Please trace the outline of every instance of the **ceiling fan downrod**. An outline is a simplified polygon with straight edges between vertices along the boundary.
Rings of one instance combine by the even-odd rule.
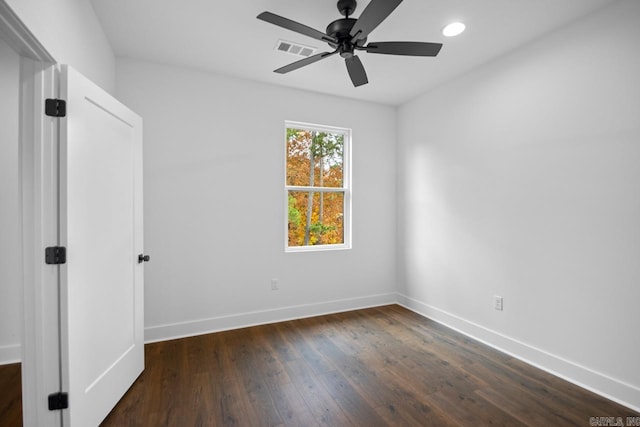
[[[354,13],[357,6],[357,1],[355,0],[339,0],[337,3],[337,7],[340,13],[347,18]]]

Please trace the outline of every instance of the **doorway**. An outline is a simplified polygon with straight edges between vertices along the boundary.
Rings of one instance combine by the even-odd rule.
[[[0,140],[3,152],[8,154],[4,164],[7,176],[7,198],[1,201],[7,208],[6,224],[14,223],[16,228],[11,229],[13,238],[2,250],[9,248],[17,262],[1,272],[0,292],[8,296],[6,303],[12,307],[5,314],[12,317],[2,338],[10,342],[6,344],[0,341],[0,363],[20,361],[21,374],[22,416],[23,425],[60,426],[63,419],[39,402],[47,402],[46,390],[55,390],[60,388],[59,366],[60,362],[57,333],[58,311],[57,304],[45,304],[46,301],[58,301],[57,273],[36,261],[42,259],[42,247],[54,237],[51,224],[58,221],[58,210],[54,198],[44,198],[42,194],[49,194],[57,184],[53,179],[57,172],[53,154],[55,136],[53,122],[41,119],[43,98],[55,98],[52,72],[54,59],[24,25],[4,1],[0,0],[0,40],[2,44],[2,64],[7,60],[8,68],[2,70],[3,83],[15,99],[2,105],[9,109],[1,114],[11,118],[1,122],[6,128],[7,139]],[[14,281],[16,267],[18,272],[18,285]],[[16,59],[19,73],[16,77]],[[4,304],[1,316],[5,315]],[[17,333],[17,340],[11,337]]]
[[[58,222],[57,209],[54,201],[42,198],[43,192],[56,185],[51,178],[57,171],[55,165],[41,162],[52,157],[51,149],[54,133],[51,124],[35,118],[41,115],[42,96],[53,97],[52,75],[49,71],[54,59],[38,42],[4,2],[0,1],[0,37],[3,63],[2,82],[12,100],[3,104],[2,124],[6,126],[1,144],[4,156],[1,162],[7,179],[2,201],[4,226],[10,237],[2,246],[2,252],[10,252],[12,263],[3,265],[1,285],[5,303],[10,309],[3,306],[3,323],[7,323],[0,345],[3,349],[1,362],[19,362],[21,380],[22,418],[24,425],[60,426],[61,416],[46,411],[38,402],[46,402],[47,397],[44,391],[59,388],[61,378],[57,373],[60,359],[57,344],[57,305],[52,309],[44,310],[44,301],[57,301],[57,273],[46,271],[36,260],[41,253],[45,241],[51,238],[51,225],[43,223],[43,218]]]
[[[22,336],[22,308],[23,304],[21,260],[19,248],[21,247],[20,222],[19,143],[19,108],[20,56],[0,37],[0,92],[3,96],[3,101],[0,105],[0,365],[6,382],[4,387],[12,387],[1,396],[0,408],[8,408],[6,416],[15,417],[16,410],[8,407],[15,406],[19,401],[14,390],[20,377],[19,368]]]
[[[0,51],[2,63],[0,88],[7,88],[14,97],[4,97],[5,117],[0,164],[5,160],[6,189],[0,186],[7,207],[0,218],[0,231],[11,230],[13,239],[1,239],[0,255],[11,252],[15,258],[11,266],[0,271],[0,278],[12,284],[2,287],[2,302],[13,309],[1,312],[0,345],[0,363],[20,361],[22,385],[22,424],[35,426],[94,425],[105,416],[143,369],[143,262],[149,259],[143,255],[142,228],[142,119],[89,80],[66,65],[58,65],[13,12],[0,0]],[[63,249],[68,246],[72,249],[66,263]],[[113,316],[121,324],[113,329]]]

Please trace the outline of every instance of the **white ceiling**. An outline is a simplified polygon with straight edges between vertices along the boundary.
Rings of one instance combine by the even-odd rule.
[[[275,74],[273,70],[301,58],[274,50],[278,38],[326,50],[332,49],[318,41],[255,19],[260,12],[267,11],[289,18],[324,32],[328,23],[341,17],[333,0],[91,0],[116,55],[175,65],[312,91],[387,104],[398,105],[448,80],[603,6],[613,0],[405,0],[369,37],[369,41],[424,41],[445,43],[437,58],[420,58],[359,53],[369,78],[369,84],[356,88],[352,86],[342,59],[337,55],[285,75]],[[466,22],[467,31],[457,38],[447,38],[441,35],[442,26],[454,20]],[[360,0],[354,17],[358,17],[370,0]]]

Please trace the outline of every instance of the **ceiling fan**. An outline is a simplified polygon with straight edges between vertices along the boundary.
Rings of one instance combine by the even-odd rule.
[[[348,73],[355,87],[367,84],[368,80],[365,69],[359,57],[355,55],[355,51],[365,51],[369,53],[414,56],[436,56],[442,47],[442,43],[412,42],[371,42],[366,45],[368,35],[372,31],[393,12],[403,0],[371,0],[358,19],[350,18],[357,6],[357,0],[338,0],[337,5],[338,10],[345,17],[331,22],[327,27],[325,33],[289,19],[269,12],[260,13],[256,18],[327,43],[335,50],[331,52],[322,52],[308,57],[275,70],[276,73],[284,74],[314,63],[339,53],[345,60]]]

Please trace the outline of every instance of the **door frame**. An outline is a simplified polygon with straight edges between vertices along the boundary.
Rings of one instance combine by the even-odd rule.
[[[62,426],[62,411],[48,411],[48,394],[60,391],[59,300],[59,268],[43,263],[44,247],[57,245],[59,237],[58,228],[59,211],[58,200],[58,121],[44,115],[44,99],[56,97],[58,89],[58,76],[55,59],[38,40],[4,1],[0,0],[0,37],[20,56],[19,167],[21,238],[20,252],[22,261],[23,311],[21,353],[23,426]]]

